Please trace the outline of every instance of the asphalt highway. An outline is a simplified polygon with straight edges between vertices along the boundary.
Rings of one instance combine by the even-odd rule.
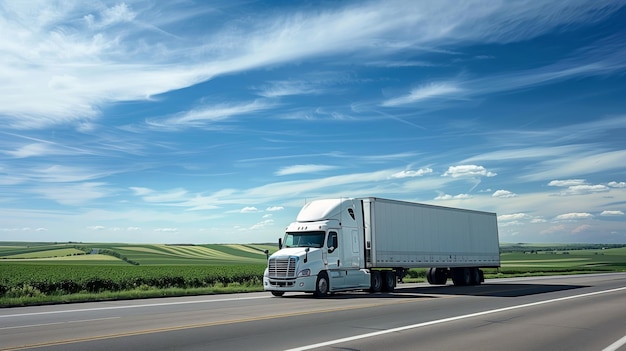
[[[392,294],[340,293],[320,300],[309,294],[287,294],[282,297],[274,297],[268,293],[257,293],[106,302],[0,309],[0,351],[15,350],[382,350],[573,350],[626,351],[626,273],[491,280],[480,286],[461,287],[420,284],[401,284]]]

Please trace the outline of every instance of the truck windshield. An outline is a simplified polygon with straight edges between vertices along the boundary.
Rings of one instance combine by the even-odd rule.
[[[288,248],[291,247],[307,247],[320,248],[324,245],[325,231],[315,231],[313,232],[287,232],[285,236],[284,242],[284,246]]]

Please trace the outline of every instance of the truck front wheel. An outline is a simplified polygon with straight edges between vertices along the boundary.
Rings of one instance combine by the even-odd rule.
[[[320,272],[317,279],[316,284],[316,289],[314,293],[315,297],[323,297],[327,295],[329,291],[329,280],[328,276],[326,272]]]

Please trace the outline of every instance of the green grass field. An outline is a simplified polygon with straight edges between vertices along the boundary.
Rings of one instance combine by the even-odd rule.
[[[271,253],[277,250],[276,245],[258,244],[243,245],[239,244],[227,245],[180,245],[146,244],[98,243],[40,243],[0,242],[0,264],[8,262],[30,264],[48,262],[58,264],[126,264],[132,262],[138,265],[192,265],[239,264],[265,264],[266,259],[265,249]]]
[[[184,295],[262,290],[261,279],[266,263],[265,249],[271,254],[277,250],[276,245],[267,244],[195,245],[134,244],[112,243],[44,243],[0,242],[0,307],[48,303]],[[501,248],[501,269],[484,269],[487,278],[621,271],[626,271],[626,245],[609,245],[503,244]],[[407,281],[423,281],[425,269],[411,270]]]

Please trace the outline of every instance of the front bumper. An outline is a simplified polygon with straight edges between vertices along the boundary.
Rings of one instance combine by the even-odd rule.
[[[265,291],[297,292],[314,292],[317,279],[317,276],[300,277],[293,279],[278,279],[270,278],[266,276],[263,277],[263,286]]]

